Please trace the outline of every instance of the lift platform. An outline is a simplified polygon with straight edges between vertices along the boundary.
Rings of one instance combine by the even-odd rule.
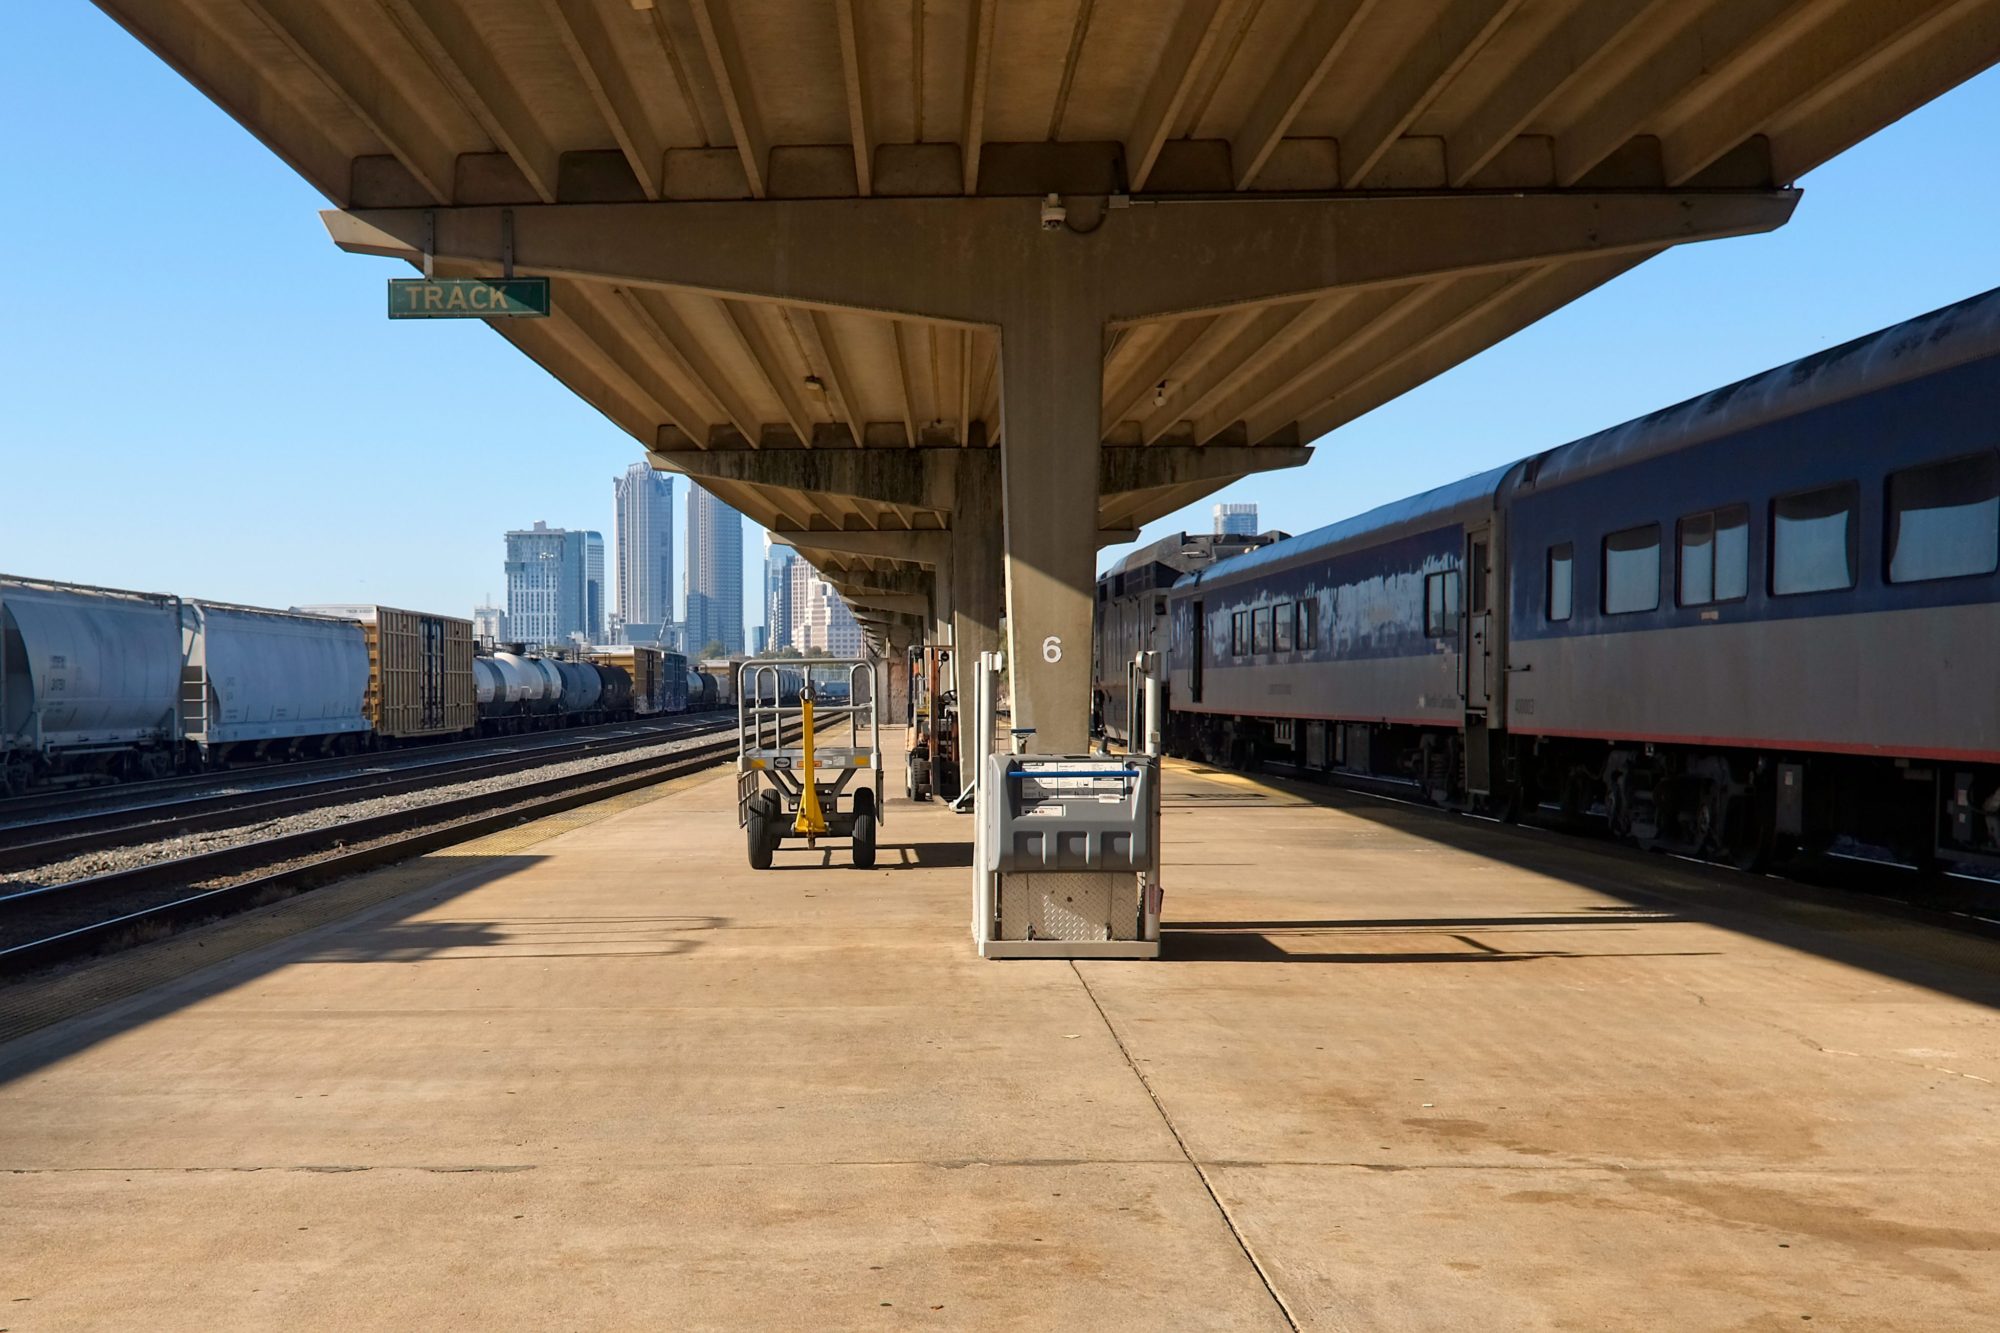
[[[739,823],[744,829],[750,867],[767,870],[786,838],[802,838],[809,849],[825,838],[850,840],[854,865],[865,869],[875,864],[877,832],[882,816],[880,729],[872,664],[862,659],[752,659],[741,666],[738,679],[739,749],[737,786]],[[787,733],[797,729],[797,743],[786,744]]]

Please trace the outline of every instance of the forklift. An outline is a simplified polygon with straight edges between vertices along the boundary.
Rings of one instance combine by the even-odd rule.
[[[909,651],[909,710],[906,733],[906,793],[911,800],[925,801],[935,798],[951,801],[960,795],[958,704],[953,685],[952,648],[924,644]]]

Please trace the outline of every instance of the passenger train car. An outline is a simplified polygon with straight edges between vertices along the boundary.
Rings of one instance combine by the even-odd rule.
[[[1288,535],[1279,532],[1256,535],[1193,534],[1182,532],[1158,540],[1130,554],[1097,580],[1094,613],[1093,652],[1093,726],[1112,740],[1126,740],[1129,686],[1125,667],[1142,651],[1166,652],[1167,593],[1183,575],[1204,568],[1218,560],[1259,548]]]
[[[1179,752],[1243,766],[1265,760],[1415,785],[1439,803],[1507,811],[1546,804],[1603,815],[1614,832],[1644,844],[1756,865],[1775,853],[1854,840],[1918,863],[2000,866],[2000,326],[2000,291],[1983,295],[1536,456],[1189,573],[1168,593],[1171,745]]]

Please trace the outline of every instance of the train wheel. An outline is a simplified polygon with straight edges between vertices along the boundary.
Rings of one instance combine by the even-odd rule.
[[[872,868],[876,860],[876,819],[874,795],[872,790],[865,788],[856,792],[854,799],[854,820],[852,832],[853,864],[858,868]]]

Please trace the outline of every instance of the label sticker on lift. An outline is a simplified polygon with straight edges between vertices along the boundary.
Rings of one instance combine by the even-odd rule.
[[[1030,771],[1021,775],[1021,792],[1024,802],[1037,802],[1061,799],[1110,804],[1122,803],[1128,796],[1127,780],[1122,776],[1039,776]]]

